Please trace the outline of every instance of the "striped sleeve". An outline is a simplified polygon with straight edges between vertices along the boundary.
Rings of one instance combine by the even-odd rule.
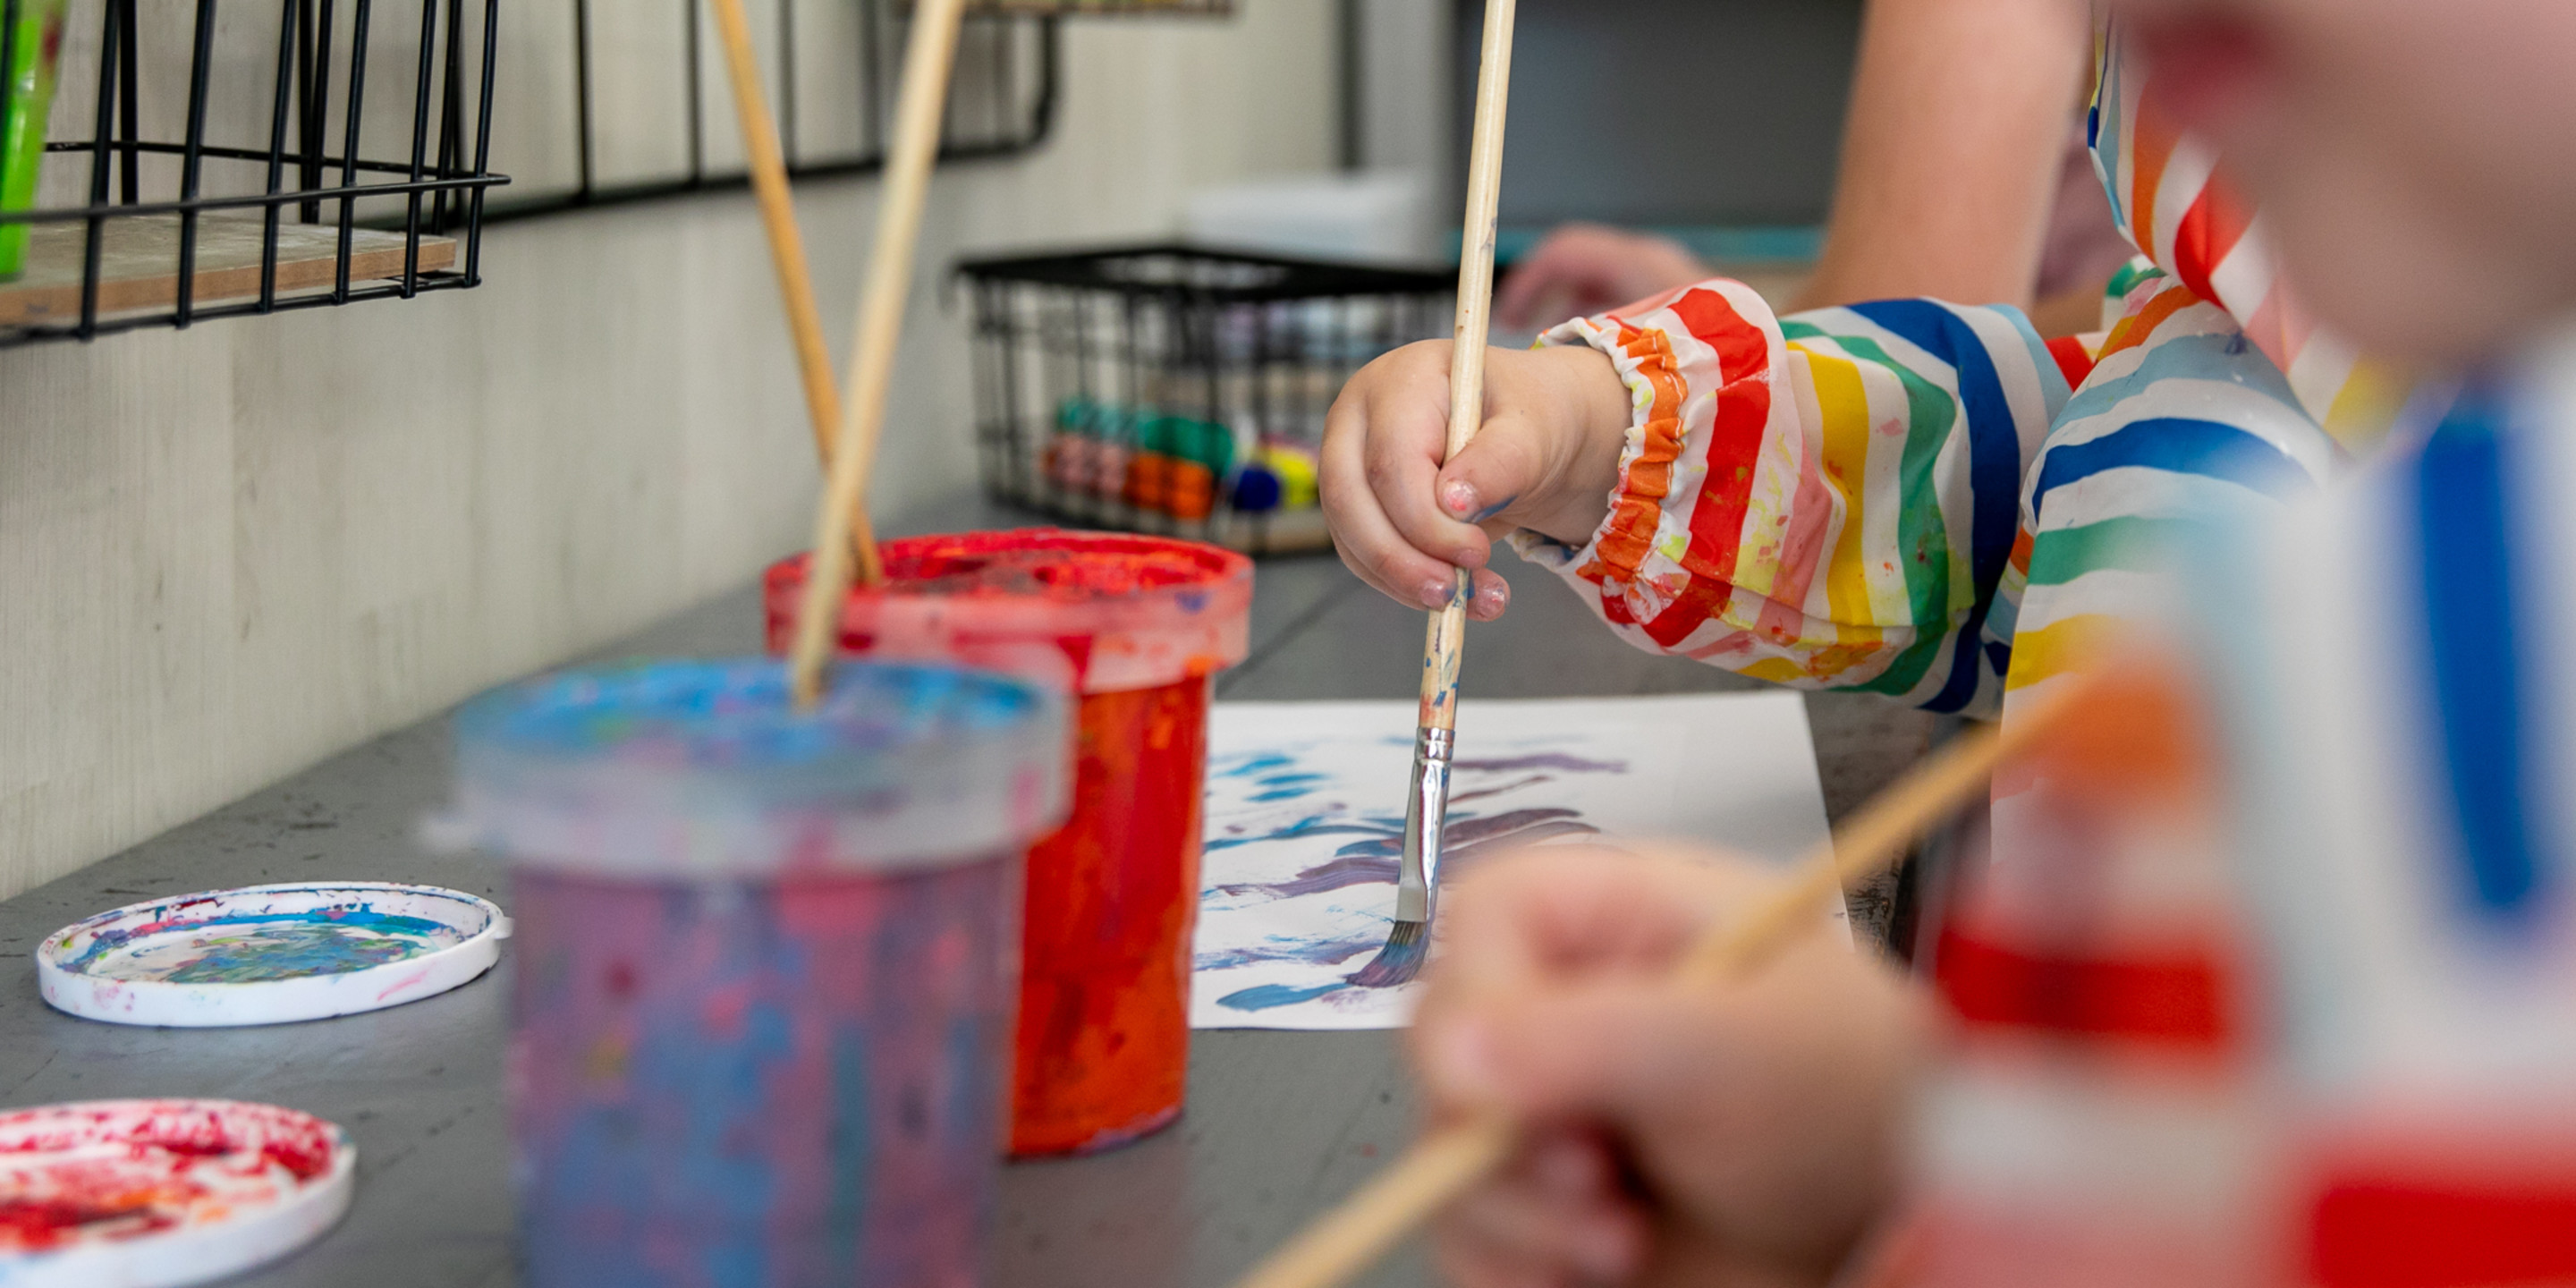
[[[2006,651],[1985,625],[1992,594],[2012,555],[2023,472],[2069,392],[2057,362],[2018,311],[1906,299],[1776,318],[1754,290],[1723,278],[1669,292],[1621,310],[1560,325],[1543,342],[1592,345],[1610,357],[1628,387],[1634,413],[1607,519],[1580,549],[1531,533],[1515,534],[1517,550],[1568,579],[1616,631],[1636,645],[1793,686],[1877,691],[1938,711],[1991,714],[1999,702]]]
[[[2290,385],[2227,312],[2160,274],[2143,274],[2134,282],[2129,309],[2101,347],[2096,364],[2049,433],[2024,484],[2019,537],[1997,592],[1990,630],[2011,641],[2006,714],[2054,682],[2083,669],[2112,641],[2143,622],[2171,624],[2170,562],[2194,532],[2237,527],[2246,515],[2313,492],[2338,469],[2341,449],[2308,416]]]
[[[2097,49],[2096,89],[2088,120],[2088,138],[2118,226],[2132,245],[2200,299],[2214,303],[2234,317],[2248,340],[2283,373],[2297,402],[2348,451],[2362,455],[2374,447],[2403,410],[2418,381],[2390,363],[2370,358],[2317,321],[2280,279],[2267,222],[2231,185],[2221,155],[2205,140],[2177,127],[2143,61],[2117,22],[2105,24]]]

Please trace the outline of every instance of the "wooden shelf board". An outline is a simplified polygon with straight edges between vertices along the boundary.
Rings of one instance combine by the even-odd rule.
[[[100,316],[176,306],[178,281],[179,216],[114,217],[104,223],[97,311]],[[70,323],[79,320],[87,226],[82,222],[33,224],[29,236],[25,271],[16,279],[0,283],[0,326]],[[203,215],[198,222],[194,301],[199,305],[256,297],[260,291],[264,222],[258,217]],[[280,222],[276,282],[280,294],[333,287],[337,276],[338,226]],[[404,270],[405,236],[399,233],[361,229],[351,233],[351,282],[401,278]],[[453,238],[424,236],[420,238],[418,270],[423,273],[453,268],[457,248]]]

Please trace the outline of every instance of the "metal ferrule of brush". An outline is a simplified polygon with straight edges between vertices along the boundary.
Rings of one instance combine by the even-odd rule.
[[[1449,793],[1454,731],[1422,727],[1417,733],[1413,765],[1414,791],[1409,799],[1398,885],[1396,920],[1406,922],[1429,922],[1436,900],[1443,828]]]

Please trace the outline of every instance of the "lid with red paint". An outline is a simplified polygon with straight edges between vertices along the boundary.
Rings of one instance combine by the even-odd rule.
[[[1040,528],[901,538],[880,544],[887,580],[879,587],[853,589],[843,605],[841,645],[845,651],[879,657],[936,658],[1047,676],[1082,693],[1101,693],[1157,687],[1223,670],[1247,653],[1253,564],[1243,555],[1202,543],[1143,535]],[[799,555],[771,567],[764,584],[769,644],[774,653],[788,649],[804,586],[806,557]]]
[[[167,1288],[231,1275],[289,1253],[327,1231],[347,1210],[355,1178],[355,1150],[340,1127],[307,1114],[271,1105],[218,1100],[113,1100],[54,1105],[0,1112],[0,1283],[29,1286],[114,1284],[138,1288]]]

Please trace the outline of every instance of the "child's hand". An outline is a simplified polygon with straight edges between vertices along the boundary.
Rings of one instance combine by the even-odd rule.
[[[1405,604],[1437,609],[1450,599],[1456,567],[1476,570],[1470,615],[1487,621],[1501,614],[1509,594],[1500,576],[1488,570],[1492,535],[1526,526],[1573,545],[1585,541],[1606,515],[1630,418],[1628,391],[1607,357],[1584,345],[1527,350],[1487,350],[1485,421],[1459,457],[1442,466],[1450,404],[1448,341],[1424,341],[1381,356],[1350,379],[1329,413],[1321,460],[1321,497],[1337,549],[1346,563],[1368,583]]]
[[[1586,223],[1568,223],[1553,230],[1505,274],[1495,298],[1496,317],[1506,326],[1527,329],[1608,310],[1664,290],[1712,277],[1712,272],[1687,249],[1668,238]]]
[[[1829,936],[1820,911],[1815,933],[1777,954],[1740,985],[1694,988],[1667,982],[1673,965],[1712,918],[1741,914],[1777,875],[1738,860],[1714,864],[1586,847],[1528,851],[1481,870],[1443,906],[1450,923],[1411,1042],[1438,1119],[1496,1107],[1529,1126],[1521,1155],[1450,1208],[1436,1231],[1440,1259],[1459,1288],[1557,1288],[1572,1284],[1824,1284],[1891,1198],[1904,1103],[1931,1041],[1926,1002],[1891,968]]]

